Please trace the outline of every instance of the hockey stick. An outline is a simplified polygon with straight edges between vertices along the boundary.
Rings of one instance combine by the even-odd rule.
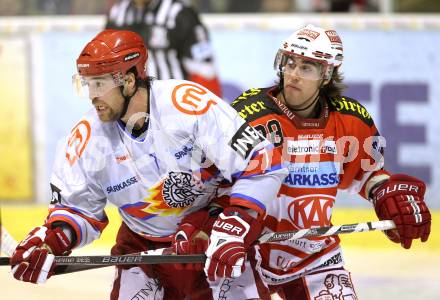
[[[194,255],[180,256],[162,253],[170,253],[169,248],[161,248],[159,249],[151,250],[130,255],[98,256],[59,256],[55,257],[55,262],[58,264],[54,271],[55,275],[72,273],[82,271],[116,265],[147,264],[172,263],[183,263],[204,262],[206,257],[203,255]],[[1,212],[0,215],[0,229],[1,233],[0,238],[0,250],[9,257],[0,257],[0,266],[10,265],[10,255],[11,257],[18,244],[1,223]]]
[[[58,275],[71,273],[88,270],[110,266],[113,264],[88,265],[86,264],[64,265],[59,264],[54,271],[54,275]],[[18,244],[14,239],[9,233],[4,226],[0,225],[1,236],[0,237],[0,248],[3,253],[11,257],[13,253]],[[169,248],[161,248],[159,249],[152,250],[139,253],[141,255],[147,256],[150,255],[162,256],[162,254]],[[9,257],[0,257],[0,265],[9,265]]]
[[[360,223],[320,227],[290,231],[270,233],[266,233],[259,237],[258,241],[261,243],[266,243],[282,241],[294,240],[306,237],[319,237],[350,233],[357,232],[361,232],[379,230],[383,231],[392,229],[396,228],[395,223],[391,220],[385,220],[381,221],[376,221]]]
[[[87,266],[96,266],[147,264],[178,263],[197,263],[204,262],[206,258],[204,254],[188,255],[141,255],[136,254],[132,255],[76,256],[56,256],[55,261],[60,266],[66,265]],[[293,231],[269,233],[264,234],[257,240],[261,243],[292,240],[311,236],[318,237],[359,232],[394,229],[395,225],[393,221],[389,220],[377,221],[351,224],[321,227]],[[9,265],[9,257],[0,257],[0,265]]]
[[[13,254],[18,244],[2,224],[1,211],[0,212],[0,252],[10,257],[0,257],[0,265],[9,265],[9,259]],[[95,265],[86,265],[58,265],[54,271],[54,275],[58,275],[71,273],[88,270],[110,266],[112,266],[111,264]],[[160,255],[169,248],[162,248],[139,253],[146,256],[154,254],[156,255]]]
[[[1,213],[0,216],[0,233],[1,231],[0,240],[0,253],[2,252],[7,255],[10,256],[12,255],[14,251],[18,244],[1,223]]]
[[[138,255],[115,255],[69,256],[55,256],[55,263],[60,266],[82,265],[80,266],[89,265],[102,265],[106,266],[111,265],[124,265],[147,264],[181,263],[196,263],[205,261],[205,255],[175,255],[171,254],[161,255]],[[10,257],[0,257],[0,265],[10,265],[9,261]]]
[[[54,275],[59,275],[77,272],[89,270],[106,267],[113,266],[115,265],[107,264],[102,264],[100,265],[57,265],[54,271]],[[153,250],[149,250],[144,252],[136,253],[131,254],[133,255],[142,255],[146,256],[157,255],[164,255],[164,253],[171,253],[171,248],[160,248]]]
[[[5,228],[4,226],[1,226],[1,244],[0,248],[3,253],[9,256],[11,256],[13,253],[18,244],[17,243],[12,237],[9,233]]]

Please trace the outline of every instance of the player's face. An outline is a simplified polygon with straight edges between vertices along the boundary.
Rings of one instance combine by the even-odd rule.
[[[300,109],[307,106],[312,97],[316,97],[320,85],[320,81],[304,79],[302,78],[291,78],[285,75],[284,80],[284,96],[287,103],[289,107],[296,109]]]
[[[288,105],[293,108],[298,109],[308,105],[309,101],[317,92],[320,87],[322,79],[322,66],[318,63],[300,59],[299,58],[289,59],[283,69],[284,79],[284,93],[285,99]]]
[[[123,111],[124,105],[124,99],[122,95],[119,87],[115,87],[110,90],[102,96],[93,98],[92,103],[94,106],[99,117],[102,122],[108,122],[115,121],[121,118],[121,115]]]

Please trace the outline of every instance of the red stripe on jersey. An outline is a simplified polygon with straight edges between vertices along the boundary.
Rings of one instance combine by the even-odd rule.
[[[230,205],[232,206],[234,205],[243,207],[248,208],[258,213],[258,219],[262,218],[265,214],[265,210],[264,210],[258,205],[247,200],[246,200],[239,198],[233,197],[231,198],[230,199]]]
[[[105,216],[105,220],[100,221],[89,217],[74,210],[67,208],[51,208],[53,209],[49,209],[49,215],[54,212],[57,211],[66,211],[72,214],[76,215],[85,220],[93,227],[97,230],[98,230],[102,233],[106,226],[108,225],[109,221],[106,215]],[[51,224],[52,223],[58,220],[58,221],[62,221],[66,222],[73,227],[78,237],[82,236],[80,234],[80,233],[79,229],[76,223],[71,221],[68,217],[64,217],[62,216],[58,215],[56,216],[52,216],[45,222]],[[79,237],[77,243],[77,245],[80,241]]]
[[[77,247],[80,243],[82,238],[81,231],[76,222],[73,222],[72,219],[69,218],[65,216],[58,215],[58,216],[51,217],[46,223],[47,224],[51,224],[57,221],[61,221],[65,223],[69,224],[74,231],[76,235],[76,244],[71,248],[73,248]]]

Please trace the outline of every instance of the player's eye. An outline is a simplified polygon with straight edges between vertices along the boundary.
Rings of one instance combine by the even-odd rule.
[[[291,60],[288,60],[285,66],[286,68],[294,70],[292,69],[295,69],[296,65],[295,61]]]
[[[300,66],[301,71],[306,72],[308,73],[313,71],[314,70],[313,66],[306,64]]]

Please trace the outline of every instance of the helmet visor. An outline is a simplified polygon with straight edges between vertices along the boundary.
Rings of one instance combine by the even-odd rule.
[[[295,76],[309,80],[320,80],[326,77],[325,77],[327,66],[326,62],[310,58],[300,55],[280,50],[277,54],[275,65],[284,75]]]
[[[103,96],[112,89],[116,87],[124,85],[124,81],[122,73],[118,72],[117,73],[107,74],[92,76],[83,76],[76,74],[72,76],[72,83],[77,95],[81,98],[87,98],[92,99]]]

